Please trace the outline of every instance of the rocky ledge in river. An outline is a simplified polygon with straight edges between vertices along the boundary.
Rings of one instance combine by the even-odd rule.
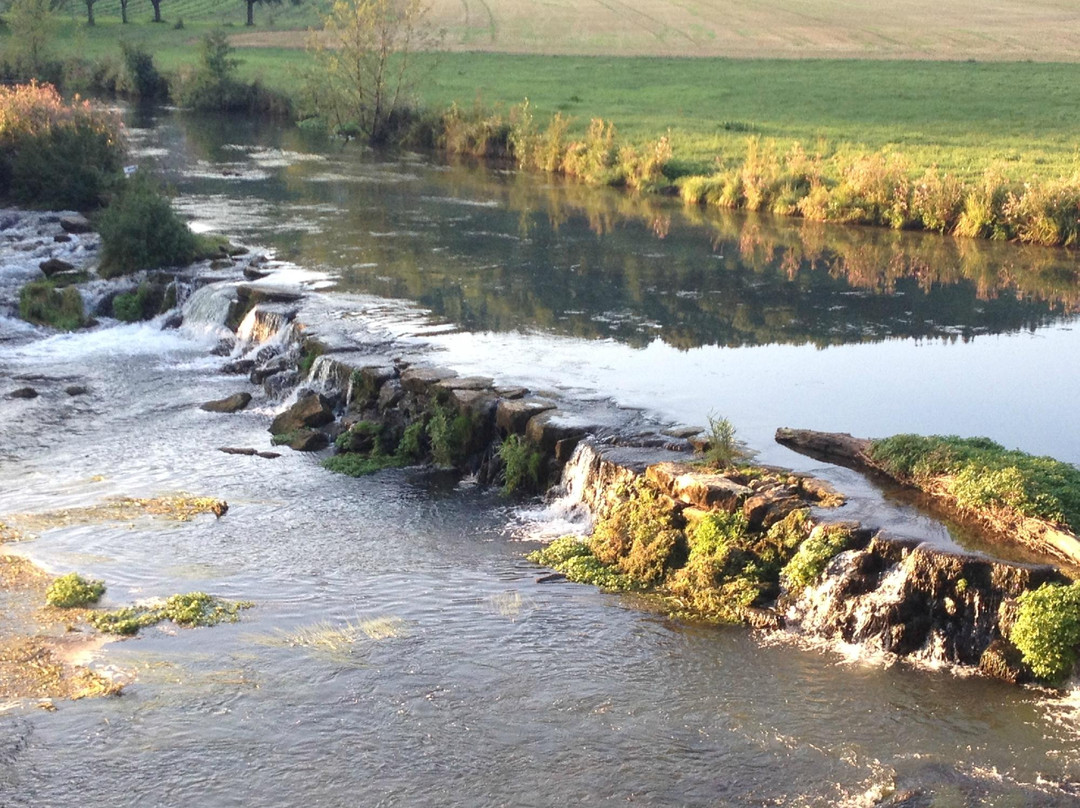
[[[324,466],[354,475],[389,466],[428,463],[475,475],[480,484],[503,484],[505,490],[540,492],[561,476],[562,484],[550,493],[588,510],[595,525],[590,536],[555,541],[535,559],[572,579],[611,589],[641,591],[669,613],[691,618],[745,623],[755,627],[862,645],[900,658],[977,667],[986,674],[1012,682],[1028,681],[1034,674],[1011,638],[1022,596],[1044,585],[1064,585],[1069,579],[1052,565],[1025,565],[948,552],[917,541],[890,537],[869,526],[836,521],[843,496],[813,476],[767,467],[707,468],[694,453],[705,441],[693,430],[669,429],[608,403],[567,401],[555,394],[501,387],[488,378],[459,376],[447,368],[414,363],[384,343],[338,345],[301,323],[294,309],[286,313],[257,304],[246,316],[244,330],[257,335],[242,368],[272,396],[287,388],[271,380],[307,377],[271,427],[275,442],[303,450],[335,446]],[[863,442],[848,437],[825,441],[817,450],[832,460],[866,465]],[[780,438],[812,448],[812,433],[784,433]]]

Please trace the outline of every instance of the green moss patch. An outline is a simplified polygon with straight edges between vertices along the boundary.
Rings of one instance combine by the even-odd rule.
[[[502,492],[508,496],[519,493],[530,493],[538,491],[541,486],[541,471],[544,458],[538,449],[518,435],[512,434],[499,445],[498,454],[504,465]]]
[[[152,606],[136,606],[90,613],[88,619],[94,627],[103,632],[128,636],[135,634],[142,628],[154,625],[167,619],[183,627],[211,626],[224,622],[237,622],[239,611],[253,606],[251,602],[223,600],[201,592],[171,595],[163,604]]]
[[[566,575],[569,580],[594,585],[606,591],[626,591],[637,588],[636,581],[621,573],[615,567],[604,564],[595,556],[587,544],[576,536],[567,536],[555,540],[545,547],[528,555],[528,559],[540,565],[552,568]]]
[[[1005,508],[1024,516],[1061,524],[1075,532],[1080,528],[1080,469],[1049,457],[1037,457],[1015,450],[1009,450],[986,438],[961,438],[954,436],[923,436],[904,434],[872,442],[868,454],[874,464],[898,480],[932,492],[940,491],[952,497],[961,509],[975,513],[983,513],[996,508]]]
[[[21,288],[19,298],[19,313],[21,318],[34,324],[50,326],[61,330],[70,331],[83,327],[86,322],[82,298],[77,289],[72,286],[60,289],[53,281],[31,281]]]

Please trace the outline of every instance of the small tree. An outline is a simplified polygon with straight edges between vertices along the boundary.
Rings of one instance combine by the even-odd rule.
[[[37,77],[47,61],[49,45],[52,39],[55,27],[55,19],[50,0],[13,0],[8,10],[7,21],[11,33],[9,46],[14,57],[13,61],[27,77]]]
[[[160,7],[162,0],[150,0],[152,6],[154,10],[154,15],[153,22],[158,23],[162,22]]]
[[[95,26],[95,20],[93,10],[93,5],[98,0],[84,0],[87,9],[88,15],[88,19],[87,26]]]
[[[122,24],[128,24],[127,8],[129,0],[120,0],[121,16]]]
[[[422,0],[336,0],[325,19],[322,35],[314,34],[308,45],[315,57],[315,72],[307,79],[307,93],[312,110],[339,134],[364,136],[372,145],[386,142],[401,119],[407,95],[412,85],[412,57],[415,52],[435,46],[441,37],[426,24],[428,7]]]
[[[256,4],[260,5],[269,4],[280,5],[283,0],[245,0],[247,8],[247,13],[246,26],[254,26],[254,20],[253,11]]]

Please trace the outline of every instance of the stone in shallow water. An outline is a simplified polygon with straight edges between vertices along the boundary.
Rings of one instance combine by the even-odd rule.
[[[38,393],[34,388],[27,386],[28,387],[19,388],[9,393],[8,397],[16,399],[32,399],[38,397]]]
[[[321,394],[311,392],[301,397],[292,407],[274,418],[269,430],[273,435],[281,435],[295,432],[304,428],[317,427],[330,423],[334,420],[333,408],[329,400]]]
[[[72,397],[84,395],[89,393],[89,388],[83,385],[71,385],[65,388],[65,393]]]
[[[64,231],[70,234],[76,234],[92,232],[94,227],[86,217],[76,214],[74,215],[66,216],[59,218],[59,224]]]
[[[252,398],[251,394],[246,392],[240,392],[222,399],[208,402],[201,405],[201,409],[208,412],[227,413],[234,413],[243,410],[250,402]]]

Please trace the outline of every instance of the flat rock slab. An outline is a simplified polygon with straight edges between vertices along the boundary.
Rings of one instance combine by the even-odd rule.
[[[426,395],[430,387],[438,383],[456,376],[456,372],[443,368],[419,366],[409,367],[409,368],[402,372],[400,377],[402,386],[406,391],[419,395]]]
[[[731,512],[739,508],[742,502],[754,493],[751,489],[720,474],[700,470],[684,463],[663,462],[649,467],[646,473],[647,478],[653,482],[674,499],[699,508],[712,509],[721,509]]]
[[[493,379],[485,377],[475,377],[453,377],[438,382],[438,386],[449,390],[487,390],[492,388],[493,383]]]
[[[557,461],[566,462],[579,441],[586,435],[597,431],[598,427],[586,419],[554,409],[541,412],[529,419],[524,436],[532,443],[539,447],[545,455],[555,455]]]
[[[507,399],[519,399],[523,398],[530,392],[527,388],[518,386],[500,386],[495,388],[495,392],[502,398]]]
[[[493,391],[486,389],[475,390],[471,389],[452,389],[450,392],[451,398],[458,407],[459,412],[469,413],[487,418],[496,410],[499,400]]]
[[[556,408],[555,402],[544,399],[504,399],[499,402],[496,412],[496,425],[498,429],[507,434],[524,434],[528,423],[532,418],[542,412]]]
[[[251,394],[246,392],[240,392],[219,400],[212,401],[202,404],[200,408],[204,411],[222,413],[233,413],[246,409],[252,398]]]

